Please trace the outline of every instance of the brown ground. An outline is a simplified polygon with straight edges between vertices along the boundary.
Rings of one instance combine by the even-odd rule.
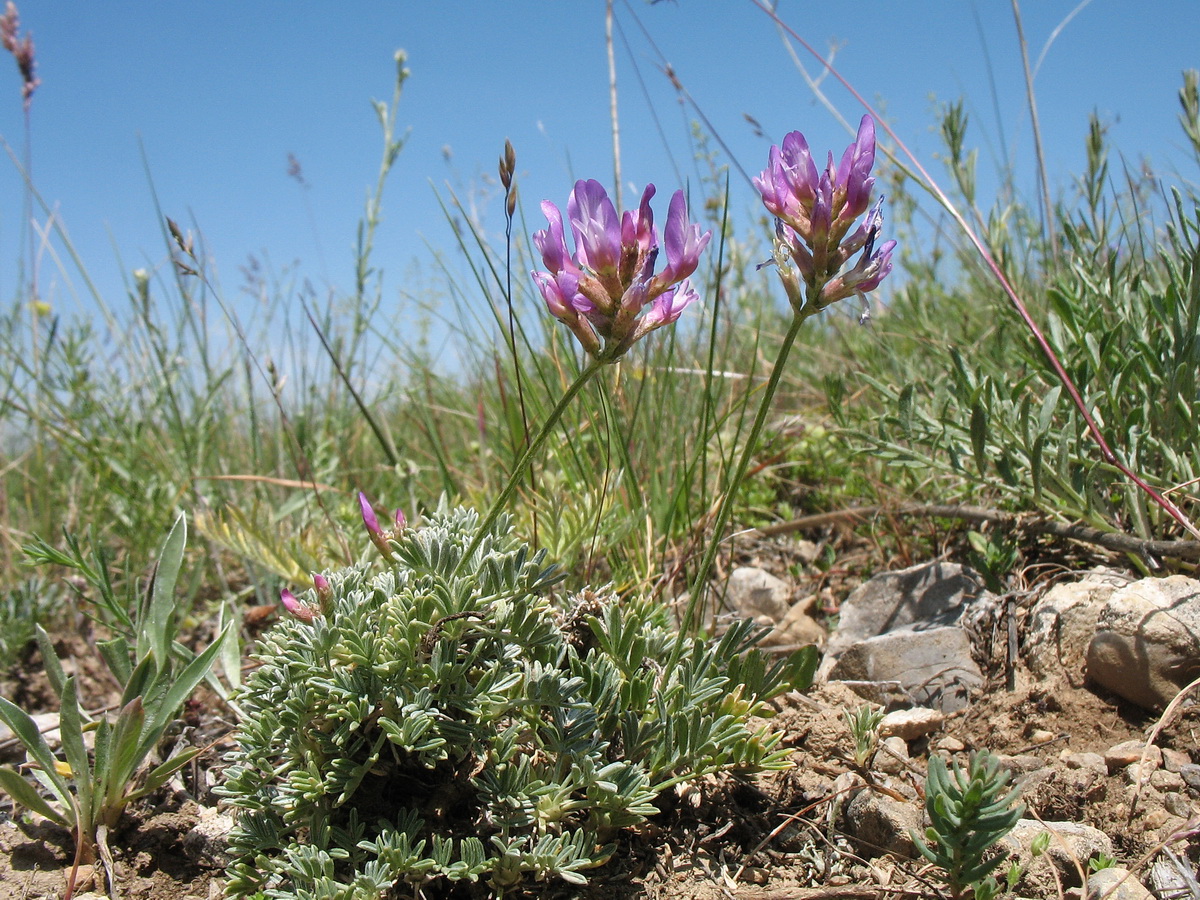
[[[602,898],[751,898],[757,900],[810,896],[830,900],[876,897],[881,886],[938,896],[924,863],[912,859],[894,860],[847,841],[837,814],[830,818],[837,777],[853,769],[845,757],[851,746],[842,710],[862,702],[837,684],[784,700],[774,721],[794,753],[795,769],[760,777],[712,779],[660,799],[661,814],[624,838],[615,860],[593,874],[588,888],[547,887],[535,896]],[[1185,821],[1164,808],[1164,793],[1147,783],[1130,814],[1134,788],[1121,768],[1090,780],[1058,761],[1061,752],[1099,752],[1128,739],[1144,740],[1158,719],[1103,694],[1064,684],[1034,684],[1018,669],[1016,690],[1006,690],[1003,666],[995,665],[990,689],[967,709],[949,719],[932,740],[957,739],[968,750],[982,748],[1013,756],[1034,756],[1051,765],[1023,799],[1044,820],[1078,820],[1097,827],[1113,837],[1121,864],[1144,867],[1144,856]],[[182,851],[182,837],[196,820],[197,803],[214,804],[205,768],[218,762],[229,718],[213,697],[190,706],[183,738],[212,748],[203,765],[195,765],[150,804],[131,811],[110,841],[119,896],[131,900],[178,900],[218,898],[221,872],[192,863]],[[69,837],[46,825],[14,824],[6,814],[0,824],[0,896],[27,899],[62,896],[73,859]],[[47,690],[34,653],[0,690],[32,711],[48,708]],[[1191,762],[1200,762],[1195,732],[1200,725],[1200,708],[1183,709],[1162,731],[1156,744],[1184,752]],[[111,687],[98,678],[102,670],[82,662],[81,679],[92,678],[89,695],[103,702]],[[102,889],[103,869],[84,869],[77,889]],[[923,775],[928,748],[923,740],[910,745],[916,775]],[[903,773],[880,782],[918,784],[920,779]],[[849,585],[840,583],[833,592],[844,598]],[[0,756],[15,759],[12,748],[0,747]],[[76,635],[67,644],[85,646]]]

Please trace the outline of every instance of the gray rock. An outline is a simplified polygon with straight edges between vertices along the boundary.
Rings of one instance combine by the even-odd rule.
[[[1083,686],[1088,647],[1092,639],[1100,612],[1115,590],[1128,583],[1128,578],[1102,570],[1088,574],[1080,581],[1055,585],[1033,604],[1024,641],[1024,658],[1031,672],[1040,679],[1053,679],[1064,675],[1072,686]]]
[[[1088,875],[1086,900],[1152,900],[1153,895],[1129,870],[1113,866]]]
[[[1111,772],[1133,764],[1139,764],[1145,752],[1147,766],[1152,769],[1160,767],[1162,760],[1162,750],[1156,745],[1151,744],[1148,748],[1142,740],[1127,740],[1112,746],[1105,751],[1104,757],[1107,768]]]
[[[828,672],[828,679],[855,682],[882,682],[897,681],[916,704],[949,713],[965,707],[973,694],[982,689],[984,682],[982,674],[972,658],[970,642],[965,632],[958,627],[941,627],[922,631],[905,630],[884,634],[858,642],[843,652]]]
[[[1180,767],[1180,774],[1188,786],[1195,789],[1200,789],[1200,765],[1192,764],[1186,764]]]
[[[1165,707],[1181,689],[1200,674],[1200,583],[1181,574],[1159,579],[1142,579],[1114,593],[1101,611],[1087,655],[1088,676],[1096,683],[1143,708],[1155,710]]]
[[[998,843],[998,847],[1014,855],[1025,869],[1023,884],[1028,890],[1021,895],[1057,896],[1056,880],[1050,866],[1056,870],[1064,886],[1081,886],[1078,864],[1086,873],[1088,860],[1099,855],[1113,856],[1115,852],[1111,839],[1096,828],[1077,822],[1042,822],[1030,819],[1020,819],[1008,835]],[[1045,831],[1051,831],[1051,838],[1045,853],[1037,857],[1032,856],[1030,849],[1032,840]]]
[[[889,736],[881,740],[873,762],[873,767],[879,771],[888,774],[897,775],[904,771],[911,758],[908,751],[907,743],[903,738],[896,736]]]
[[[972,571],[955,563],[933,562],[875,576],[855,590],[841,607],[838,629],[828,643],[828,654],[837,657],[859,641],[902,629],[925,629],[956,624],[968,606],[990,595]]]
[[[736,615],[747,618],[766,617],[774,623],[782,622],[791,607],[792,588],[789,584],[762,569],[751,567],[742,567],[734,570],[730,575],[727,587],[726,601]]]
[[[197,822],[183,838],[183,849],[186,856],[198,865],[213,868],[225,868],[233,861],[228,851],[229,835],[234,825],[232,817],[218,812],[216,808],[201,808]]]
[[[845,813],[847,832],[863,854],[869,858],[888,853],[904,858],[914,858],[917,854],[916,846],[911,837],[910,830],[918,831],[922,828],[921,811],[915,803],[905,803],[867,789],[857,792],[847,805]]]

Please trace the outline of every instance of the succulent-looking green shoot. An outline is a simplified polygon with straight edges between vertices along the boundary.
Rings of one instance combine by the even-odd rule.
[[[766,207],[777,219],[774,258],[791,304],[796,311],[811,305],[813,312],[852,295],[862,295],[874,290],[891,270],[895,240],[877,245],[882,229],[882,198],[868,210],[874,179],[870,174],[875,154],[875,126],[870,116],[863,116],[855,141],[846,149],[836,169],[830,152],[826,169],[819,174],[802,132],[788,133],[781,146],[771,146],[768,166],[754,181]],[[861,250],[859,260],[847,269],[847,262]],[[865,211],[865,219],[851,232],[852,225]]]
[[[683,191],[677,191],[671,198],[664,235],[667,264],[660,273],[653,273],[660,248],[650,203],[656,189],[653,184],[646,186],[638,209],[625,211],[620,217],[602,185],[597,180],[578,180],[568,200],[567,217],[574,237],[575,255],[568,251],[562,212],[548,200],[540,204],[550,226],[532,237],[547,270],[531,273],[552,315],[567,325],[591,357],[607,362],[615,361],[648,332],[676,321],[684,309],[699,298],[687,279],[697,268],[700,254],[711,238],[711,232],[701,233],[700,226],[688,223]]]
[[[1011,774],[1000,767],[999,760],[985,751],[973,754],[965,770],[956,764],[949,770],[941,756],[930,757],[926,787],[926,814],[930,822],[923,839],[913,831],[912,836],[921,854],[941,869],[940,873],[953,899],[972,897],[976,900],[992,900],[1000,891],[1000,885],[991,873],[1003,858],[1001,854],[987,855],[987,851],[1009,832],[1020,818],[1025,808],[1019,801],[1020,790],[1009,785]]]

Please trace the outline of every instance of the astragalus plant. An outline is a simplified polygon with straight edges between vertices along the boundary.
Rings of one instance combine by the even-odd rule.
[[[656,813],[655,798],[666,788],[703,774],[733,768],[760,770],[785,766],[778,735],[752,719],[772,696],[810,681],[817,654],[810,648],[774,664],[754,648],[754,625],[738,623],[717,641],[678,635],[660,605],[585,590],[555,606],[548,593],[559,578],[553,566],[514,537],[502,514],[467,556],[481,522],[473,510],[440,510],[423,528],[382,532],[373,513],[364,508],[369,533],[383,552],[381,562],[324,573],[308,593],[284,598],[294,616],[265,637],[241,699],[245,713],[222,791],[238,812],[228,895],[350,900],[416,893],[432,882],[479,882],[499,896],[524,881],[554,879],[581,884],[586,871],[609,860],[619,831]],[[664,668],[662,661],[678,655],[679,665]]]

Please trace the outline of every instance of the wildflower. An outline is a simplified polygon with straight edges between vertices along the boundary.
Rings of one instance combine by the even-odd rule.
[[[378,518],[370,501],[363,492],[359,492],[358,497],[362,518],[366,527],[371,541],[386,559],[391,560],[393,555],[388,542],[398,537],[407,526],[407,518],[401,509],[396,510],[394,516],[394,529],[390,532],[384,532],[381,527]]]
[[[684,309],[700,298],[687,279],[698,267],[699,256],[711,237],[711,232],[702,233],[699,225],[688,223],[683,191],[677,191],[670,200],[664,236],[667,265],[656,275],[654,269],[661,248],[650,205],[656,187],[647,185],[638,207],[619,216],[602,185],[594,180],[578,180],[568,200],[567,215],[574,239],[575,255],[568,250],[562,213],[550,200],[541,204],[549,226],[532,237],[547,270],[531,273],[552,315],[567,325],[591,357],[613,362],[650,331],[676,321]]]
[[[791,303],[796,312],[807,308],[811,313],[852,295],[862,295],[876,288],[891,270],[895,240],[879,243],[882,227],[882,199],[869,209],[874,179],[870,174],[875,158],[875,132],[872,117],[863,116],[855,141],[846,149],[837,167],[830,152],[825,170],[819,173],[804,136],[799,132],[788,133],[781,146],[771,146],[767,168],[753,181],[766,207],[777,219],[774,261],[778,267]],[[846,270],[850,258],[861,251],[858,261]],[[864,220],[852,233],[850,228],[866,212]]]
[[[32,36],[27,32],[22,40],[19,36],[19,14],[16,6],[11,0],[6,5],[5,12],[0,18],[0,46],[15,58],[22,80],[22,93],[24,109],[28,112],[33,94],[42,81],[36,75],[36,58]]]
[[[281,590],[281,603],[286,610],[294,617],[302,622],[311,623],[315,616],[315,611],[310,607],[302,602],[289,590],[285,588]]]

